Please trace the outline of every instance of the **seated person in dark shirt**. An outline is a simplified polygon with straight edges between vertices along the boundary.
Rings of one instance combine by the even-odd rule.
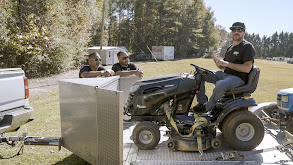
[[[101,59],[98,53],[96,51],[95,53],[91,53],[88,58],[88,64],[90,65],[86,65],[81,68],[79,74],[79,78],[90,78],[94,77],[103,76],[107,77],[112,75],[115,73],[111,70],[106,70],[104,67],[100,66],[99,67]]]
[[[117,55],[119,63],[117,63],[112,66],[112,70],[118,75],[122,77],[128,76],[131,75],[135,75],[141,78],[142,76],[143,78],[143,72],[137,68],[135,64],[129,62],[129,57],[126,51],[121,51],[117,53]]]
[[[216,106],[217,101],[221,99],[225,95],[226,91],[230,90],[237,87],[244,85],[247,81],[249,72],[250,72],[254,65],[255,49],[253,45],[249,42],[244,39],[245,33],[245,27],[244,23],[240,22],[235,22],[230,29],[232,33],[233,44],[230,45],[226,51],[224,59],[219,58],[216,52],[213,52],[212,57],[217,67],[223,71],[217,71],[212,74],[208,74],[203,76],[203,80],[199,89],[199,93],[196,96],[199,103],[192,109],[196,112],[203,112],[213,110]],[[215,84],[215,87],[211,96],[209,99],[205,93],[205,82],[209,82]]]

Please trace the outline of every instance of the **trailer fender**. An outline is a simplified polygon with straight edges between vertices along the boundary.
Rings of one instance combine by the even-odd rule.
[[[258,116],[262,115],[261,114],[261,111],[264,110],[265,106],[266,108],[267,106],[272,104],[276,104],[276,102],[263,102],[265,103],[261,103],[256,106],[252,107],[249,111]]]

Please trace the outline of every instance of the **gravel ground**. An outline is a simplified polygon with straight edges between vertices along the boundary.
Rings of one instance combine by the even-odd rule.
[[[58,85],[58,81],[61,79],[67,79],[78,78],[79,71],[78,69],[76,70],[72,70],[59,74],[46,77],[29,79],[30,97],[34,97],[54,90],[57,90],[59,86]]]
[[[74,69],[76,70],[70,70],[66,72],[55,75],[49,76],[48,77],[36,78],[29,79],[29,87],[30,97],[34,97],[54,90],[57,90],[59,86],[58,81],[61,79],[70,79],[79,78],[79,69]],[[107,65],[109,66],[102,66],[107,69],[111,69],[112,67],[112,65]]]

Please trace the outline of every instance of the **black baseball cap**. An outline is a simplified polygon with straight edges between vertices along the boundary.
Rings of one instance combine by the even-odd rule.
[[[232,27],[230,27],[230,30],[233,30],[235,28],[241,28],[245,30],[245,26],[244,23],[240,22],[237,22],[233,23]]]

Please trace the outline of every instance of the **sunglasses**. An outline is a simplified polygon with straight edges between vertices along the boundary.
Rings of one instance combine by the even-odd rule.
[[[101,59],[100,58],[96,59],[90,58],[93,60],[97,61],[101,61]]]
[[[127,57],[122,57],[122,61],[123,60],[129,59],[128,55]]]
[[[243,32],[245,30],[240,28],[238,29],[233,29],[232,32]]]

